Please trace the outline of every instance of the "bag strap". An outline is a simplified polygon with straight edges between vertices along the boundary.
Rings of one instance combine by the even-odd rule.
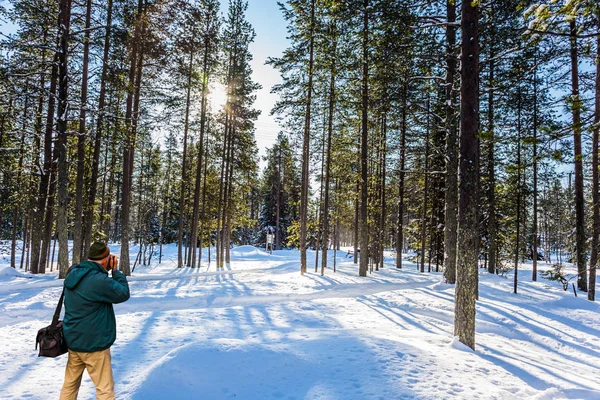
[[[58,323],[63,304],[64,296],[64,286],[58,303],[52,320],[51,327],[56,327]],[[74,264],[68,270],[66,275],[68,275],[71,271],[79,266],[79,264]]]
[[[57,326],[61,311],[63,303],[64,297],[64,286],[57,306],[52,320],[51,327],[53,327],[53,328]]]

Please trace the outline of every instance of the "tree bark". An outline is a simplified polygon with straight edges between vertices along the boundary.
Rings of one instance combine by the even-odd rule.
[[[196,260],[199,214],[200,190],[202,183],[203,151],[204,153],[204,137],[206,128],[207,100],[207,94],[209,78],[208,64],[209,48],[209,43],[205,42],[204,45],[203,70],[202,74],[203,76],[201,94],[201,107],[200,130],[200,135],[198,145],[198,158],[196,175],[193,210],[191,235],[192,253],[191,267],[194,268],[196,265]]]
[[[310,32],[309,41],[309,55],[308,76],[306,106],[303,140],[302,161],[300,213],[300,254],[301,274],[306,273],[307,269],[306,252],[307,254],[306,243],[306,237],[307,231],[309,182],[310,146],[311,114],[313,83],[314,49],[315,23],[315,0],[311,0]]]
[[[583,172],[581,135],[582,131],[581,120],[581,114],[582,102],[579,91],[579,70],[578,63],[577,34],[575,21],[570,21],[570,27],[571,59],[572,107],[574,142],[575,187],[576,229],[576,260],[578,273],[577,282],[578,289],[587,293],[586,251],[585,244],[586,240],[584,212],[584,181]]]
[[[77,152],[77,167],[75,197],[75,203],[73,231],[73,263],[78,264],[81,260],[84,250],[83,246],[84,240],[84,226],[90,224],[83,214],[84,182],[85,160],[86,127],[88,84],[89,54],[90,42],[90,32],[92,0],[86,0],[86,6],[85,29],[84,39],[82,69],[81,99],[80,106]],[[95,181],[91,180],[89,185],[94,185]]]
[[[58,191],[57,189],[58,203],[57,229],[59,244],[58,258],[59,268],[59,278],[62,279],[66,276],[69,266],[68,233],[68,184],[67,143],[68,85],[68,48],[70,32],[71,6],[71,0],[61,0],[60,4],[61,26],[60,24],[61,36],[60,40],[59,71],[58,108],[57,130],[58,168]]]
[[[107,0],[107,14],[104,44],[102,69],[98,105],[98,117],[96,127],[92,165],[91,181],[88,196],[87,206],[84,229],[85,229],[83,251],[85,252],[91,244],[92,229],[94,216],[94,212],[97,190],[97,183],[99,172],[99,158],[101,149],[102,137],[104,126],[106,87],[108,76],[109,57],[111,36],[113,0]]]
[[[331,66],[330,75],[328,116],[327,135],[327,151],[326,156],[324,192],[323,211],[322,255],[321,275],[323,276],[327,265],[327,256],[329,237],[329,204],[331,157],[331,151],[333,131],[333,122],[334,118],[336,91],[335,93],[336,71],[337,43],[337,38],[334,38],[333,49],[331,56]],[[334,23],[332,23],[334,31],[336,28]]]
[[[444,278],[447,283],[452,284],[456,283],[456,255],[458,215],[458,137],[455,118],[455,98],[454,83],[457,67],[457,63],[455,51],[456,41],[456,28],[452,25],[456,20],[456,1],[448,0],[446,5],[447,11],[447,17],[449,24],[446,30],[446,124],[446,152],[445,203],[444,242]]]
[[[407,117],[408,97],[408,76],[405,75],[403,87],[402,102],[402,113],[400,147],[399,174],[398,201],[398,215],[397,224],[396,247],[396,268],[401,269],[402,267],[403,234],[404,216],[404,208],[405,174],[406,150]]]
[[[593,135],[593,147],[592,151],[593,155],[593,226],[592,247],[590,261],[590,272],[589,281],[588,300],[595,301],[596,274],[598,259],[598,245],[600,234],[600,213],[599,178],[598,173],[599,164],[598,160],[600,148],[599,149],[600,125],[600,36],[598,36],[597,41],[596,68],[595,91],[595,111]],[[600,32],[600,8],[597,12],[598,29]]]
[[[131,184],[132,166],[131,161],[135,148],[135,140],[134,138],[137,118],[134,111],[135,106],[134,104],[135,98],[141,84],[136,78],[138,77],[138,67],[143,56],[141,49],[142,16],[144,6],[142,0],[138,0],[138,7],[134,24],[135,24],[130,66],[128,74],[128,91],[126,103],[126,110],[125,121],[126,119],[122,172],[121,199],[121,240],[120,269],[128,277],[131,273],[129,254],[129,232],[130,228],[129,224],[131,200]]]
[[[532,233],[532,280],[537,281],[538,236],[538,177],[537,144],[538,118],[538,93],[537,70],[537,53],[534,59],[535,67],[533,80],[534,88],[534,95],[533,100],[534,104],[533,127],[533,210]]]
[[[53,134],[54,118],[56,103],[56,91],[58,79],[59,51],[56,51],[53,58],[46,118],[44,141],[44,166],[40,181],[37,209],[33,214],[33,218],[31,223],[30,246],[29,269],[32,274],[44,273],[44,270],[40,271],[41,245],[45,228],[44,220],[45,212],[52,207],[47,206],[50,197],[48,193],[49,189],[54,162],[53,147]],[[58,26],[61,22],[59,14]]]
[[[478,8],[476,3],[470,2],[463,2],[461,28],[462,32],[461,73],[460,149],[459,202],[458,219],[457,262],[455,313],[455,328],[454,332],[461,342],[474,350],[475,346],[475,306],[477,289],[478,259],[477,255],[479,246],[477,200],[479,179],[478,144],[479,80],[478,49]]]
[[[425,149],[424,170],[425,174],[424,178],[422,210],[421,231],[421,249],[420,272],[424,274],[425,256],[426,252],[427,222],[428,191],[429,165],[429,156],[430,148],[429,139],[430,133],[430,102],[428,96],[427,103],[427,125],[425,141]]]
[[[189,61],[187,75],[187,81],[186,102],[184,128],[183,147],[181,180],[179,207],[178,243],[178,268],[182,267],[184,260],[182,248],[182,243],[184,226],[185,206],[186,185],[187,167],[187,144],[189,125],[189,119],[191,99],[191,84],[193,69],[194,51],[191,49],[189,56]]]
[[[521,118],[522,106],[521,91],[520,87],[518,91],[517,110],[518,115],[517,124],[517,187],[515,192],[516,198],[516,236],[514,260],[514,275],[513,290],[516,295],[518,288],[518,267],[520,251],[520,247],[521,207],[522,190],[521,181],[521,132],[522,126]]]
[[[361,195],[360,218],[360,253],[359,276],[365,277],[368,271],[369,251],[368,211],[368,124],[369,88],[368,82],[369,74],[368,45],[369,13],[368,15],[369,0],[363,0],[363,16],[362,73],[362,94],[361,119],[362,123],[361,136]]]

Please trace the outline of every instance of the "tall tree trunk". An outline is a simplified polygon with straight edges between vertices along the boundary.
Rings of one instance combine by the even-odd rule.
[[[573,123],[574,143],[575,186],[576,229],[576,260],[578,273],[577,284],[579,290],[587,292],[586,253],[585,242],[586,240],[584,212],[584,190],[581,137],[582,130],[581,121],[581,113],[582,103],[579,91],[579,76],[576,21],[570,21],[571,62],[572,94],[571,93]]]
[[[490,60],[488,111],[488,182],[488,202],[489,212],[488,235],[488,272],[492,274],[497,271],[497,227],[496,204],[495,188],[496,184],[495,171],[495,94],[494,85],[495,87],[495,48],[494,43],[495,21],[494,4],[490,2],[491,11],[491,15],[490,52]]]
[[[447,0],[447,17],[449,25],[446,30],[446,124],[446,157],[445,200],[444,247],[445,256],[444,263],[444,278],[447,283],[452,284],[456,283],[456,277],[458,208],[458,137],[455,116],[455,99],[454,82],[457,69],[457,64],[455,48],[456,44],[456,29],[453,25],[456,21],[456,0]]]
[[[209,79],[208,63],[209,49],[208,43],[204,44],[203,70],[202,74],[203,76],[201,94],[201,107],[200,130],[200,135],[198,143],[198,160],[197,165],[194,198],[192,222],[191,234],[192,254],[191,267],[194,268],[196,263],[196,257],[198,238],[199,206],[200,198],[200,190],[202,183],[201,177],[203,164],[204,138],[206,128],[207,106],[207,94]]]
[[[361,196],[360,219],[360,255],[359,276],[366,276],[368,271],[369,253],[368,209],[368,126],[369,86],[368,82],[369,76],[368,43],[369,13],[368,15],[369,0],[363,0],[363,15],[362,74],[362,94],[361,119],[362,123],[361,136]]]
[[[58,201],[57,232],[59,236],[59,249],[58,253],[59,275],[61,279],[65,277],[69,267],[68,232],[68,184],[67,141],[68,88],[68,48],[70,32],[71,6],[71,0],[61,0],[60,4],[61,26],[60,24],[61,36],[60,42],[59,69],[58,110],[57,128],[58,170],[58,192],[57,190]]]
[[[113,0],[107,0],[107,13],[104,44],[102,68],[98,106],[98,116],[95,135],[90,186],[88,196],[87,206],[84,229],[85,229],[83,251],[85,252],[91,244],[92,229],[94,216],[94,212],[97,190],[97,183],[99,172],[99,158],[101,149],[102,137],[104,126],[106,87],[108,76],[109,56],[111,40],[112,12]]]
[[[275,250],[281,250],[281,238],[280,229],[281,207],[281,196],[282,188],[281,182],[282,178],[281,173],[281,141],[278,146],[278,157],[277,180],[276,208],[275,233]]]
[[[479,245],[477,201],[479,178],[478,144],[479,80],[478,49],[479,36],[478,31],[478,8],[477,3],[465,1],[462,5],[462,16],[461,27],[462,31],[461,74],[460,157],[458,227],[455,314],[455,327],[454,332],[461,342],[474,350],[475,346],[475,306],[477,289],[478,259],[478,249]]]
[[[404,193],[405,189],[404,185],[405,179],[406,146],[408,93],[408,74],[406,74],[404,79],[402,97],[402,113],[400,147],[399,174],[398,199],[398,216],[397,223],[396,246],[396,268],[402,269],[402,254],[404,237],[403,236],[404,214]]]
[[[337,41],[337,37],[334,37],[333,50],[331,56],[330,83],[329,88],[329,96],[327,134],[327,150],[325,164],[325,178],[323,204],[323,212],[322,255],[321,275],[323,276],[327,265],[327,255],[329,239],[329,203],[331,158],[331,153],[333,130],[333,126],[336,92],[335,93],[336,73]],[[336,31],[335,21],[332,25],[334,32]]]
[[[518,284],[518,267],[520,252],[520,247],[521,207],[522,192],[521,179],[521,131],[522,127],[521,116],[522,108],[521,89],[519,86],[517,110],[518,115],[517,126],[517,186],[515,194],[516,196],[516,236],[515,249],[514,280],[514,293],[517,294]]]
[[[84,42],[83,50],[82,73],[81,95],[78,138],[77,149],[77,168],[75,198],[75,204],[73,230],[73,263],[78,265],[84,252],[83,244],[84,242],[84,226],[90,224],[83,214],[83,202],[85,162],[86,122],[87,108],[88,86],[89,53],[90,43],[90,33],[92,0],[86,0],[86,12]],[[94,185],[95,181],[91,180],[89,185]]]
[[[380,248],[378,249],[381,269],[384,265],[384,251],[386,239],[385,235],[386,219],[386,177],[387,171],[386,167],[387,161],[387,113],[384,113],[382,120],[382,140],[381,163],[381,183],[380,202],[381,206],[380,229]]]
[[[121,241],[120,268],[123,273],[128,276],[131,274],[129,255],[130,226],[131,188],[132,165],[131,161],[133,157],[135,149],[135,134],[137,117],[134,109],[135,105],[134,103],[140,88],[141,84],[136,78],[140,75],[137,70],[143,55],[141,48],[142,37],[143,11],[144,5],[142,0],[138,0],[137,12],[134,21],[135,26],[131,56],[131,62],[128,74],[128,91],[126,103],[125,128],[125,136],[123,151],[123,160],[121,194]]]
[[[227,205],[226,203],[227,211],[226,213],[227,217],[225,224],[226,229],[225,231],[226,235],[225,246],[225,262],[228,267],[231,262],[230,258],[231,242],[231,229],[233,209],[233,177],[235,150],[235,138],[236,130],[234,125],[233,134],[231,140],[231,148],[230,153],[229,160],[230,168],[229,166],[228,190]]]
[[[222,212],[224,200],[226,195],[224,190],[226,173],[225,166],[226,168],[226,159],[228,152],[228,144],[229,142],[228,137],[230,128],[230,124],[229,120],[230,116],[230,112],[226,110],[225,121],[225,133],[223,137],[223,145],[221,157],[221,166],[219,190],[219,196],[217,204],[217,217],[215,258],[216,260],[216,268],[222,268],[220,256],[223,238],[221,230],[224,228],[221,224],[222,218]]]
[[[356,183],[355,196],[355,210],[354,221],[353,244],[353,263],[358,265],[359,243],[359,228],[360,206],[360,192],[361,186],[360,175],[357,175]],[[358,148],[357,157],[360,157],[360,139],[358,143]]]
[[[321,227],[324,202],[323,196],[324,194],[323,188],[324,184],[324,176],[326,152],[326,142],[325,138],[326,122],[326,113],[324,113],[324,119],[322,136],[321,153],[321,165],[320,184],[318,208],[316,225],[317,229],[316,241],[315,246],[315,273],[319,272],[318,271],[319,257],[320,245],[322,237],[322,225]]]
[[[29,97],[27,94],[25,97],[23,111],[23,117],[19,150],[19,157],[17,173],[17,184],[20,184],[22,175],[23,166],[25,150],[24,146],[25,142],[25,136],[28,119],[27,115],[29,106]],[[16,249],[17,227],[19,205],[15,205],[13,209],[12,226],[12,234],[10,258],[10,265],[12,268],[16,268]],[[0,123],[0,130],[4,131],[4,126],[5,122],[4,117]]]
[[[41,248],[41,243],[44,238],[42,235],[46,232],[44,221],[45,212],[54,207],[47,206],[50,196],[48,194],[54,162],[53,145],[53,134],[54,118],[56,103],[56,91],[58,79],[59,51],[55,51],[52,65],[47,109],[44,139],[44,166],[40,181],[37,210],[33,214],[33,218],[31,223],[29,269],[32,274],[44,273],[43,267],[40,272],[40,259],[43,252]],[[59,14],[58,24],[60,27],[61,21],[61,17]]]
[[[534,104],[533,127],[533,158],[532,162],[533,166],[533,210],[532,233],[532,280],[537,282],[537,269],[538,247],[538,179],[537,141],[538,119],[538,93],[537,70],[537,52],[534,60],[535,64],[534,77],[534,96],[533,100]]]
[[[420,272],[424,274],[425,256],[426,252],[425,250],[427,234],[427,217],[428,209],[427,211],[428,191],[429,165],[429,157],[430,147],[429,140],[430,132],[430,105],[429,96],[428,94],[427,105],[427,127],[425,141],[425,152],[424,169],[425,173],[423,191],[422,215],[421,240],[421,259]]]
[[[309,54],[308,77],[305,117],[303,140],[301,186],[300,213],[300,254],[301,274],[306,273],[307,269],[306,253],[307,253],[306,245],[307,223],[308,216],[309,188],[310,141],[311,121],[311,114],[313,83],[314,49],[315,23],[315,0],[311,0],[310,32],[309,39]]]
[[[166,187],[165,194],[163,198],[163,216],[161,226],[160,240],[159,255],[159,265],[162,261],[162,248],[164,243],[165,237],[165,227],[167,223],[167,216],[169,213],[168,211],[170,207],[169,205],[171,181],[172,158],[170,155],[167,161],[166,182]]]
[[[190,50],[187,76],[187,83],[186,102],[184,128],[183,146],[182,167],[179,206],[178,246],[178,267],[182,267],[184,260],[182,248],[182,244],[184,225],[186,188],[187,166],[187,143],[189,127],[189,119],[191,100],[191,83],[193,71],[194,50]]]
[[[600,123],[600,36],[598,36],[597,41],[596,68],[595,93],[595,112],[593,136],[593,216],[593,225],[592,248],[590,259],[590,274],[589,281],[588,300],[595,301],[596,274],[598,257],[598,245],[600,233],[600,209],[599,182],[598,171],[599,165],[598,160],[600,148],[599,149]],[[600,32],[600,9],[597,9],[597,17],[598,29]]]
[[[199,244],[198,267],[202,266],[201,265],[204,233],[204,227],[206,204],[206,195],[207,181],[208,159],[208,151],[204,159],[203,187],[202,192],[202,207],[200,217],[200,237]],[[206,139],[205,148],[208,149],[209,137],[209,121],[207,121],[206,132]],[[209,249],[212,244],[211,240],[208,241]]]

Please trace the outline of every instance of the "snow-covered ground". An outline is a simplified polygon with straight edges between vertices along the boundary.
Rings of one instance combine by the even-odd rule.
[[[337,272],[328,269],[324,277],[314,271],[314,252],[309,253],[309,274],[299,275],[299,252],[282,250],[271,255],[247,245],[233,249],[231,265],[221,272],[203,262],[202,269],[175,268],[176,246],[167,246],[162,265],[138,266],[130,280],[131,300],[116,306],[118,336],[112,352],[118,399],[344,399],[600,399],[600,306],[562,290],[561,284],[542,279],[531,283],[527,264],[523,266],[518,295],[512,293],[512,279],[480,273],[480,299],[477,306],[477,344],[475,353],[453,341],[454,287],[442,283],[441,273],[418,273],[416,265],[407,261],[403,270],[394,269],[391,257],[386,268],[365,278],[357,277],[357,267],[339,251]],[[49,324],[62,287],[55,271],[44,276],[33,276],[8,268],[9,259],[0,253],[0,335],[4,344],[0,349],[0,399],[57,399],[62,384],[66,355],[55,359],[38,358],[33,346],[37,330]],[[79,399],[94,399],[94,387],[85,373]]]

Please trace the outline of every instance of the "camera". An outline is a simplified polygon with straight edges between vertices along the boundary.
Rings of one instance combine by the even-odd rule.
[[[117,269],[118,261],[118,260],[116,256],[111,254],[108,259],[107,265],[107,269],[108,271],[112,270]]]

